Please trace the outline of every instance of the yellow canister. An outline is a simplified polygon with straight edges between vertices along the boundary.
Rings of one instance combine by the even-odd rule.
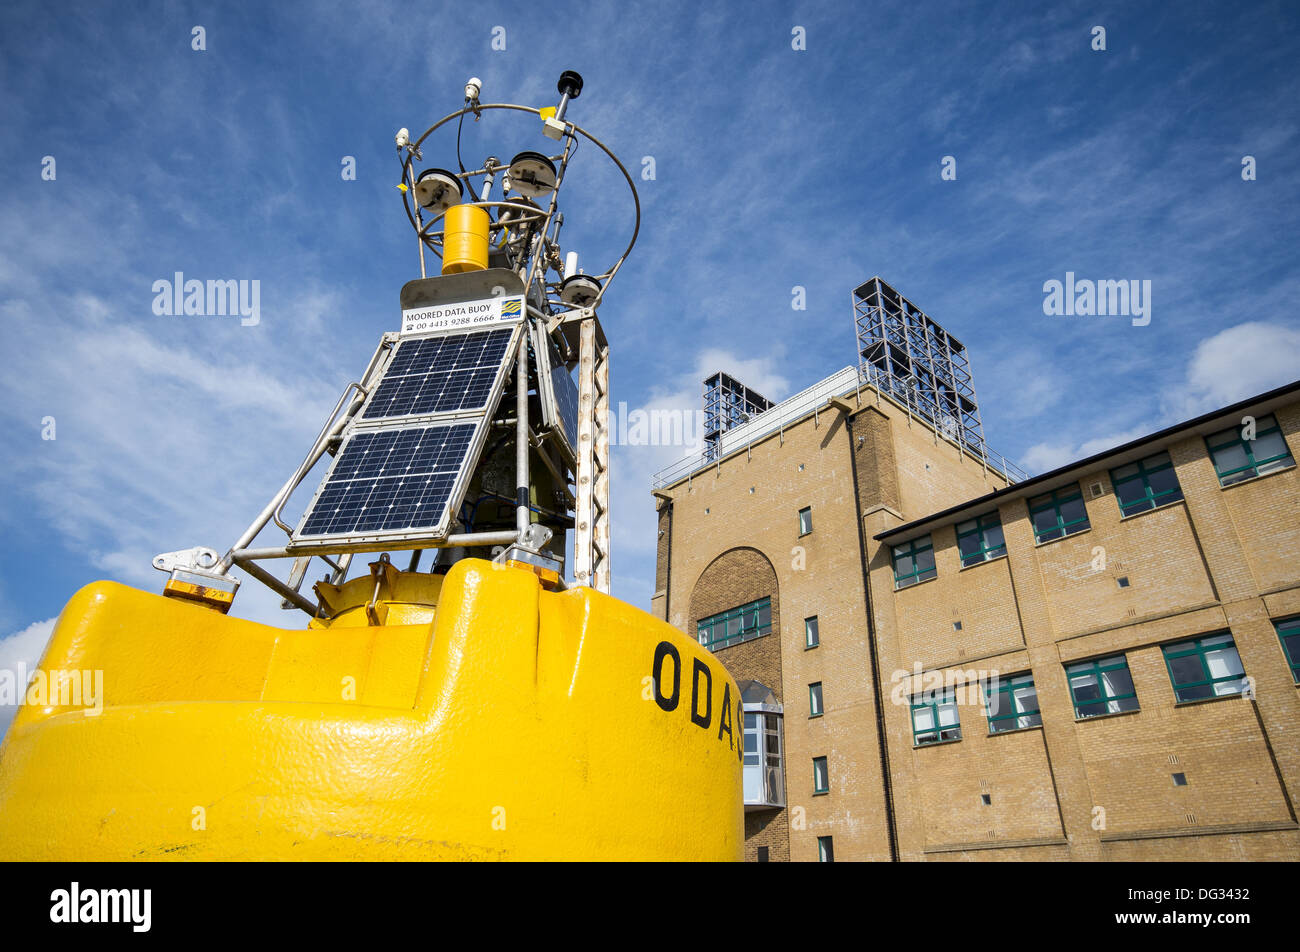
[[[445,220],[442,274],[449,274],[483,270],[487,269],[489,246],[488,242],[489,216],[484,209],[469,204],[454,205],[446,212]]]

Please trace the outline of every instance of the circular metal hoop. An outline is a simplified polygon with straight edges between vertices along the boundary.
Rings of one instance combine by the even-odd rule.
[[[579,134],[599,148],[616,166],[623,175],[630,189],[634,203],[635,215],[634,226],[629,243],[611,268],[597,276],[602,285],[597,303],[632,250],[639,234],[641,215],[639,196],[632,177],[624,165],[605,144],[593,135],[574,123],[566,121],[565,126],[573,133]],[[492,103],[486,104],[469,105],[446,116],[431,126],[413,143],[407,148],[407,154],[403,162],[403,183],[411,178],[413,155],[430,135],[449,122],[471,112],[477,114],[483,110],[496,109],[524,112],[539,117],[539,109],[515,104]],[[434,217],[423,227],[418,223],[410,205],[410,194],[404,190],[402,196],[404,208],[409,220],[419,239],[433,250],[432,236],[428,234],[428,227],[441,218],[441,214]],[[474,204],[483,207],[505,205],[505,202],[479,202]],[[521,207],[516,203],[508,203],[514,208]]]

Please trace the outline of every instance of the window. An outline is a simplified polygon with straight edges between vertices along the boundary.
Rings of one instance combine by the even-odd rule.
[[[783,763],[782,706],[772,690],[756,680],[741,682],[741,698],[743,709],[743,783],[744,801],[747,807],[779,807],[785,804]]]
[[[1003,679],[995,679],[985,684],[987,711],[990,734],[1031,727],[1042,726],[1042,721],[1035,687],[1031,673]]]
[[[1176,773],[1172,773],[1171,776],[1174,786],[1186,786],[1187,782],[1185,773],[1180,772]]]
[[[834,862],[833,845],[833,836],[819,836],[818,840],[819,862]]]
[[[1206,442],[1221,485],[1225,487],[1250,478],[1285,468],[1294,462],[1274,415],[1268,414],[1255,419],[1255,439],[1244,440],[1242,427],[1234,427],[1208,437]]]
[[[1081,719],[1105,714],[1139,710],[1139,704],[1125,656],[1119,655],[1067,665],[1065,670],[1070,687],[1076,717]]]
[[[829,783],[826,757],[818,757],[813,759],[814,781],[814,794],[824,794],[829,792]]]
[[[715,650],[758,638],[771,632],[771,615],[770,596],[700,620],[697,625],[698,643],[711,650]]]
[[[1164,655],[1177,701],[1184,702],[1237,694],[1244,689],[1244,671],[1230,633],[1225,632],[1194,640],[1163,646]]]
[[[1149,510],[1184,498],[1169,453],[1163,452],[1146,459],[1111,471],[1110,475],[1121,514],[1127,516]]]
[[[813,616],[805,619],[805,628],[806,648],[816,648],[819,644],[819,625],[817,616]]]
[[[798,514],[799,522],[799,535],[805,535],[811,533],[812,529],[811,508],[809,507],[800,510]]]
[[[963,568],[1006,555],[1006,548],[1002,528],[998,514],[994,512],[957,525],[956,530],[958,547]]]
[[[824,713],[823,702],[822,682],[817,682],[809,685],[810,709],[810,717],[819,717]]]
[[[954,689],[943,692],[926,692],[912,697],[912,718],[914,733],[914,747],[961,739],[961,731]]]
[[[1056,539],[1088,529],[1090,525],[1078,484],[1029,500],[1029,509],[1036,539],[1040,543]]]
[[[896,589],[901,589],[937,577],[931,536],[927,536],[893,547],[892,552]]]
[[[1300,616],[1274,623],[1295,683],[1300,684]]]

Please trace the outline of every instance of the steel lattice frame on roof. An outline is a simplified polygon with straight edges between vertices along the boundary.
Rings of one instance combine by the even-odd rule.
[[[716,454],[719,439],[725,431],[746,422],[752,417],[771,408],[773,402],[724,372],[718,372],[705,379],[703,395],[705,413],[704,432],[705,454],[710,459]]]
[[[877,276],[853,290],[853,299],[860,368],[863,377],[900,399],[908,408],[935,425],[947,437],[979,454],[984,452],[985,444],[970,364],[965,347],[924,312]]]

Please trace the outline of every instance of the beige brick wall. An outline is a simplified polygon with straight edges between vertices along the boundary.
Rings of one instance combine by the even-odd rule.
[[[1300,471],[1292,469],[1222,489],[1200,434],[1180,435],[1168,445],[1186,501],[1121,519],[1106,467],[1080,479],[1091,525],[1083,534],[1035,545],[1024,498],[1000,503],[1008,557],[962,569],[952,523],[933,530],[938,578],[895,593],[889,550],[872,536],[1000,487],[999,478],[875,392],[866,389],[842,411],[829,407],[665,491],[673,500],[671,564],[663,564],[670,621],[690,632],[708,600],[744,604],[745,580],[707,569],[729,550],[752,548],[771,564],[782,616],[775,636],[718,655],[736,676],[763,679],[785,699],[787,810],[762,822],[752,814],[746,829],[754,843],[783,822],[791,860],[815,860],[818,835],[833,835],[837,860],[889,858],[882,751],[887,751],[900,858],[913,860],[1300,858],[1294,800],[1300,788],[1300,696],[1287,669],[1271,620],[1300,613]],[[914,750],[909,704],[894,702],[894,684],[908,684],[918,662],[922,671],[1033,672],[1044,725],[990,737],[982,703],[961,707],[962,741]],[[1230,629],[1258,695],[1176,706],[1160,645]],[[1073,660],[1126,653],[1142,709],[1136,713],[1076,721],[1064,667]],[[1293,454],[1300,453],[1299,401],[1276,412]],[[832,791],[813,796],[812,757],[827,756]],[[826,715],[808,717],[807,686],[822,682]],[[875,653],[869,633],[858,519],[866,547]],[[822,646],[805,650],[802,620],[818,615]],[[812,506],[813,533],[798,536],[797,511]],[[1186,773],[1188,786],[1174,786],[1173,772]]]
[[[963,740],[892,757],[902,797],[900,836],[904,858],[1000,858],[989,846],[1006,842],[1005,855],[1026,858],[1300,858],[1293,800],[1300,783],[1299,701],[1271,622],[1300,608],[1300,562],[1297,471],[1293,469],[1222,489],[1199,434],[1169,445],[1186,501],[1122,519],[1106,468],[1081,478],[1091,529],[1061,540],[1035,545],[1025,500],[1005,501],[999,509],[1008,545],[1008,558],[961,570],[952,525],[933,531],[938,578],[895,593],[887,552],[873,552],[872,586],[882,647],[892,641],[903,668],[918,660],[926,670],[978,666],[1011,674],[1027,668],[1035,677],[1044,727],[990,738],[981,709],[962,707]],[[1231,630],[1246,672],[1257,681],[1258,698],[1231,697],[1195,704],[1176,704],[1161,644]],[[1126,654],[1141,706],[1140,712],[1076,721],[1063,664],[1118,652]],[[991,824],[999,798],[983,807],[972,785],[975,778],[993,777],[1024,810],[1013,825]],[[891,738],[910,736],[910,711],[890,706]],[[1277,414],[1295,454],[1297,417],[1293,407]],[[868,530],[877,533],[898,521],[882,514]],[[962,841],[983,839],[985,849],[961,850]],[[953,633],[951,621],[960,612],[964,630]],[[1174,786],[1173,772],[1185,773],[1187,786]],[[1049,846],[1052,827],[1065,843]],[[1096,499],[1089,490],[1095,482],[1104,488]],[[1202,854],[1189,844],[1207,843]]]

